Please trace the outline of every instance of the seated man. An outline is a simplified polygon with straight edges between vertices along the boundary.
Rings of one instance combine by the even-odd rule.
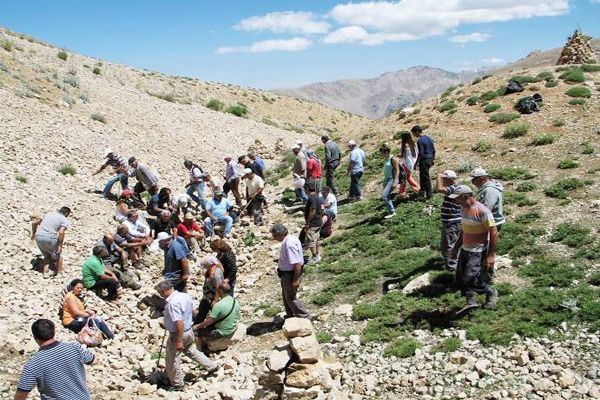
[[[229,212],[233,208],[233,204],[229,199],[223,198],[223,192],[217,190],[211,200],[207,202],[207,207],[206,211],[208,216],[205,220],[205,228],[208,236],[212,236],[214,233],[214,225],[218,223],[224,224],[224,232],[225,237],[229,237],[231,233],[232,227],[234,220]]]
[[[85,287],[95,291],[100,295],[103,289],[107,289],[108,293],[107,300],[112,301],[117,299],[118,295],[118,290],[120,286],[118,279],[115,275],[104,266],[102,259],[108,256],[106,249],[100,246],[95,246],[93,249],[93,253],[84,263],[82,269],[83,282]]]
[[[132,261],[132,265],[135,267],[139,266],[143,248],[151,243],[151,239],[147,238],[137,238],[129,234],[129,229],[126,224],[121,224],[117,227],[117,231],[113,238],[115,243],[126,252],[128,259]]]
[[[122,223],[127,226],[129,230],[129,234],[135,237],[140,238],[146,238],[150,236],[150,229],[148,225],[144,219],[140,217],[136,210],[133,210],[128,213],[127,219]]]
[[[158,217],[162,211],[167,210],[172,210],[169,204],[171,193],[170,188],[162,187],[159,192],[151,196],[149,203],[148,201],[147,210],[148,214],[152,216]]]
[[[193,253],[198,254],[205,244],[203,232],[200,226],[196,221],[194,216],[191,212],[187,212],[184,217],[184,221],[178,225],[176,231],[178,235],[184,238],[188,246]]]
[[[155,240],[159,232],[165,232],[176,237],[177,235],[177,227],[178,223],[175,219],[173,214],[168,210],[164,210],[157,219],[153,221],[152,225],[153,237]]]
[[[139,290],[141,286],[138,281],[139,279],[137,275],[134,271],[129,269],[128,257],[127,252],[115,243],[113,235],[107,232],[97,244],[97,245],[105,249],[107,253],[106,257],[102,259],[105,266],[109,271],[116,275],[120,283],[124,287],[128,287],[134,290]]]
[[[321,191],[321,196],[323,200],[323,205],[324,213],[330,218],[332,222],[335,221],[338,212],[337,205],[337,200],[335,195],[331,193],[331,189],[327,186],[324,186]]]
[[[216,339],[230,337],[234,334],[238,326],[240,315],[240,305],[238,301],[229,294],[231,289],[229,283],[225,281],[220,284],[217,293],[221,293],[220,298],[206,317],[203,322],[192,327],[196,332],[198,343],[200,347],[204,349],[212,339]]]

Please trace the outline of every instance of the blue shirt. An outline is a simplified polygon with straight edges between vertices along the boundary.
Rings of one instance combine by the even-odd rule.
[[[366,158],[366,154],[361,148],[355,147],[350,154],[351,170],[351,174],[355,174],[364,171],[364,162]]]
[[[221,218],[227,215],[227,210],[232,207],[233,207],[233,203],[228,199],[222,197],[221,201],[217,204],[214,198],[207,203],[207,210],[211,212],[216,218]]]
[[[264,160],[256,156],[253,162],[258,171],[262,171],[265,169],[265,165]]]
[[[185,241],[182,237],[178,237],[172,239],[168,247],[165,252],[164,259],[164,263],[163,276],[168,279],[177,279],[181,277],[182,268],[181,267],[181,261],[189,256],[190,251]]]
[[[172,333],[176,333],[176,321],[182,321],[184,326],[183,325],[184,331],[188,331],[193,326],[193,299],[191,295],[184,293],[175,290],[172,294],[165,299],[166,301],[164,313],[164,322],[167,330]]]
[[[425,159],[429,159],[433,160],[435,157],[435,149],[434,144],[431,138],[427,135],[423,135],[417,140],[418,160]]]

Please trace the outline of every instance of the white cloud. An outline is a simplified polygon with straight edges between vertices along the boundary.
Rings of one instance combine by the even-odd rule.
[[[492,35],[485,33],[475,32],[470,34],[450,36],[449,40],[450,42],[463,44],[469,42],[483,42],[488,40]]]
[[[487,1],[473,0],[401,0],[396,2],[386,1],[374,1],[336,5],[328,15],[342,25],[353,28],[353,31],[343,31],[344,27],[328,35],[325,40],[327,43],[354,42],[365,44],[379,44],[390,41],[414,40],[443,34],[462,25],[497,22],[545,16],[556,16],[569,12],[569,0],[491,0]],[[362,38],[358,40],[359,32],[357,27],[363,29]]]
[[[297,37],[292,39],[268,40],[256,42],[249,46],[229,47],[219,47],[216,51],[217,54],[225,54],[241,52],[256,53],[260,53],[274,51],[299,51],[304,50],[312,46],[312,41],[305,38]]]
[[[506,61],[503,59],[495,57],[490,57],[492,58],[483,59],[482,62],[485,65],[497,65],[505,63]]]
[[[268,30],[277,33],[314,34],[323,34],[329,31],[330,25],[326,22],[320,21],[315,14],[308,12],[300,12],[287,11],[283,12],[275,12],[260,16],[255,16],[244,19],[234,26],[234,29],[246,31],[257,31]]]

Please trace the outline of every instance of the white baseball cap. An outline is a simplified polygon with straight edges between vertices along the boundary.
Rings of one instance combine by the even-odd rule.
[[[475,168],[469,175],[472,180],[472,178],[488,176],[488,173],[482,168]]]
[[[159,232],[156,238],[151,244],[149,247],[149,250],[155,252],[159,250],[160,248],[160,242],[168,239],[172,237],[171,236],[170,234],[166,232]]]
[[[348,140],[348,145],[351,146],[355,145],[357,144],[355,140],[350,140],[349,142]]]
[[[302,145],[303,143],[304,142],[300,139],[296,140],[296,142],[297,145]]]
[[[293,150],[299,149],[301,148],[300,145],[296,144],[295,144],[290,148]]]
[[[446,170],[442,173],[442,177],[443,177],[451,179],[456,179],[457,177],[457,173],[451,170]]]
[[[253,171],[249,168],[244,168],[242,172],[242,176],[244,177],[249,174],[253,173]]]

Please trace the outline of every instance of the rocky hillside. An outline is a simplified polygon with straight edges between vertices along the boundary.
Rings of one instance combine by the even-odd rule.
[[[440,69],[424,66],[417,66],[394,72],[389,72],[372,79],[349,79],[330,82],[315,83],[294,89],[279,90],[278,92],[286,95],[309,100],[334,108],[375,119],[383,118],[394,111],[412,104],[417,101],[440,93],[450,86],[471,80],[476,75],[470,72],[454,73]]]

